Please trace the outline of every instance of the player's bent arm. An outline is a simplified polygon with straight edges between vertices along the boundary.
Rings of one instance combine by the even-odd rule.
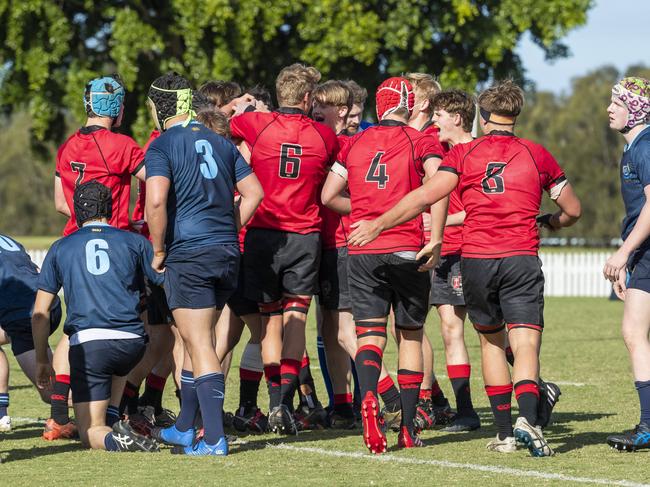
[[[235,212],[236,221],[238,230],[248,223],[264,197],[264,191],[258,179],[253,172],[236,183],[236,188],[241,196]]]
[[[446,196],[455,188],[458,182],[458,177],[455,173],[447,171],[438,171],[433,177],[428,180],[420,187],[412,191],[402,198],[395,206],[375,220],[355,222],[350,226],[354,229],[349,236],[348,244],[358,246],[362,246],[373,241],[383,231],[394,227],[412,219],[428,209],[432,205]]]
[[[344,195],[347,184],[347,170],[340,163],[336,163],[328,174],[321,193],[321,200],[323,204],[330,209],[340,214],[346,215],[351,212],[351,205],[349,196]]]
[[[557,229],[570,226],[577,222],[581,215],[581,204],[572,187],[569,183],[566,183],[558,197],[554,201],[560,209],[551,216],[550,225]]]
[[[237,146],[238,149],[240,153],[246,162],[246,163],[250,165],[250,161],[251,153],[246,143],[242,140],[240,140],[238,145]]]
[[[71,212],[68,206],[63,190],[61,178],[57,175],[54,179],[54,197],[55,209],[60,213],[68,217],[71,217]]]
[[[446,220],[446,224],[444,224],[448,227],[453,226],[459,226],[463,225],[466,214],[466,213],[463,209],[463,211],[448,215]]]
[[[430,209],[431,220],[430,229],[430,246],[436,246],[442,244],[443,235],[447,214],[449,198],[445,197],[431,206]],[[438,157],[429,157],[424,161],[425,177],[425,181],[434,176],[438,169],[442,160]]]
[[[644,187],[644,193],[646,198],[646,202],[643,207],[635,224],[631,232],[619,250],[629,256],[643,243],[650,237],[650,184]]]
[[[154,254],[165,251],[164,241],[167,224],[167,202],[170,185],[170,180],[163,176],[153,176],[147,179],[146,186],[146,195],[145,212],[147,219],[152,245],[153,243]]]
[[[50,308],[56,295],[39,289],[36,295],[32,316],[32,332],[37,365],[37,386],[40,388],[48,388],[52,370],[48,355],[48,340],[50,329]]]

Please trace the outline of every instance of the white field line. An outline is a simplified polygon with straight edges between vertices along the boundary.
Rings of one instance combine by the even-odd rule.
[[[578,387],[584,387],[590,384],[580,382],[562,381],[556,381],[552,380],[550,381],[558,385]],[[436,379],[448,379],[448,376],[443,374],[436,374]],[[317,370],[321,370],[320,366],[311,362],[310,367]],[[396,373],[396,371],[388,370],[389,373],[394,376]]]
[[[441,460],[429,460],[395,456],[390,454],[372,455],[362,453],[348,452],[309,447],[300,447],[284,444],[267,445],[268,448],[285,450],[303,453],[312,453],[330,457],[349,458],[379,462],[409,464],[414,465],[424,465],[445,468],[475,471],[547,480],[562,481],[578,483],[630,487],[650,487],[650,484],[645,484],[624,480],[615,480],[572,476],[561,474],[531,470],[527,470],[496,466],[453,462]]]

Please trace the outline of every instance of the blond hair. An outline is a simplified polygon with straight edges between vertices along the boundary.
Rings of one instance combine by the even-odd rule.
[[[353,102],[353,97],[351,92],[347,85],[343,82],[338,80],[330,80],[318,85],[312,92],[312,100],[317,102],[323,105],[336,106],[340,107],[344,106],[348,108],[348,112],[352,108]]]
[[[441,85],[432,75],[425,73],[406,73],[404,76],[412,85],[416,98],[421,101],[428,99],[441,91]]]
[[[303,100],[306,94],[311,93],[316,87],[321,77],[320,73],[316,68],[298,63],[295,63],[282,69],[276,79],[276,94],[279,106],[292,106],[300,104]]]
[[[201,111],[197,114],[196,119],[212,131],[226,138],[230,138],[230,126],[228,118],[226,115],[217,109],[211,109]]]
[[[478,98],[478,103],[480,108],[488,112],[507,117],[518,117],[524,104],[524,92],[513,80],[508,79],[499,82],[481,93]]]

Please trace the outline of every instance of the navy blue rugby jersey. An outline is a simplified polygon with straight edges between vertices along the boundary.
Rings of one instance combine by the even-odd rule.
[[[36,293],[39,274],[37,266],[32,262],[30,257],[20,243],[6,235],[0,234],[0,326],[20,321],[30,322]],[[57,296],[52,308],[60,306],[60,302]]]
[[[38,288],[51,293],[56,293],[63,287],[67,314],[63,332],[71,336],[80,331],[90,329],[108,329],[144,335],[144,328],[138,310],[141,292],[144,288],[144,276],[157,285],[163,284],[163,275],[156,272],[151,266],[154,252],[149,241],[143,236],[100,223],[86,225],[76,232],[55,242],[46,256],[38,281]]]
[[[622,225],[622,233],[621,237],[624,241],[631,232],[646,201],[644,189],[650,182],[650,126],[636,136],[630,145],[625,148],[620,165],[621,190],[626,213]],[[641,247],[650,246],[650,238]]]
[[[238,235],[234,214],[234,192],[236,183],[253,172],[232,142],[217,134],[198,122],[193,122],[184,127],[179,124],[168,129],[150,145],[145,157],[147,179],[156,176],[167,177],[171,183],[168,197],[167,210],[168,217],[166,237],[167,253],[172,254],[176,250],[186,250],[214,244],[238,244]]]

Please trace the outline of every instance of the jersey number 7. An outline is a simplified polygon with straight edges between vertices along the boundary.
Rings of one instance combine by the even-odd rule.
[[[83,182],[85,172],[86,164],[87,163],[77,162],[70,162],[71,170],[78,173],[78,176],[75,181],[75,186],[77,186]]]

